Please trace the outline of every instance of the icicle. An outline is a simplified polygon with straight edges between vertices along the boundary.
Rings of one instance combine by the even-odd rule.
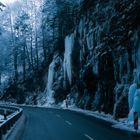
[[[89,50],[92,50],[94,45],[93,44],[93,30],[91,29],[87,35],[86,39],[87,41],[87,45]]]
[[[52,89],[52,87],[54,76],[54,65],[55,67],[54,61],[50,64],[49,69],[48,76],[47,89],[50,90]]]
[[[72,34],[68,36],[65,38],[65,46],[64,61],[64,79],[66,82],[67,77],[69,82],[70,86],[72,83],[72,54],[74,43],[74,34]]]
[[[78,31],[80,35],[80,38],[82,38],[84,26],[84,22],[83,19],[81,19],[79,24],[79,28]]]

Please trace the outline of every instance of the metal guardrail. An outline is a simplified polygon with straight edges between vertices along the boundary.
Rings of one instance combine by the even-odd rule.
[[[22,115],[23,111],[22,109],[17,107],[13,106],[0,105],[0,109],[12,111],[12,113],[11,114],[7,114],[9,115],[5,118],[7,119],[5,120],[1,123],[0,124],[0,140],[2,139],[2,136],[6,134],[9,129],[10,131],[10,129],[20,117]]]

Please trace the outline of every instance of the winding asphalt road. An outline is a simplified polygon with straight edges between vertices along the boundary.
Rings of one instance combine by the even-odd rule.
[[[49,109],[41,108],[23,107],[24,113],[26,115],[27,119],[25,130],[23,134],[23,139],[21,140],[134,140],[137,138],[134,138],[129,134],[127,132],[123,132],[119,130],[112,128],[111,125],[103,121],[97,119],[80,113],[74,112],[67,110]]]

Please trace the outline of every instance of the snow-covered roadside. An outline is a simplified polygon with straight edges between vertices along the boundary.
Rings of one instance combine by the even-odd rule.
[[[111,115],[110,114],[106,114],[103,112],[99,113],[98,111],[91,111],[82,109],[75,107],[71,106],[67,109],[69,110],[78,112],[83,113],[86,115],[92,116],[96,118],[101,119],[105,121],[109,122],[113,124],[115,124],[119,121],[113,119]]]
[[[90,111],[78,108],[75,106],[71,106],[67,109],[69,110],[78,112],[83,113],[86,115],[92,116],[99,119],[103,120],[112,124],[112,127],[122,130],[131,132],[133,132],[131,133],[136,132],[134,128],[133,122],[128,123],[128,122],[127,118],[120,119],[116,120],[113,119],[112,115],[108,114],[106,114],[103,112],[99,113],[98,111]],[[137,132],[138,133],[140,134],[140,119],[139,121],[139,128]],[[64,109],[66,109],[65,107]]]
[[[128,123],[127,121],[122,122],[121,120],[118,124],[112,125],[112,127],[122,130],[125,130],[131,132],[136,132],[136,129],[135,131],[133,122]],[[140,119],[139,121],[139,128],[137,132],[139,135],[140,133]]]

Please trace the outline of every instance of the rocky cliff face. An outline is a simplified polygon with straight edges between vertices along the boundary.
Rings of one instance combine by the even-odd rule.
[[[52,89],[54,92],[53,96],[56,103],[62,102],[66,97],[68,98],[70,103],[78,106],[85,109],[96,110],[101,110],[107,113],[113,114],[114,118],[125,117],[128,113],[128,106],[127,95],[129,86],[133,79],[133,70],[136,69],[140,70],[140,56],[139,58],[140,50],[140,3],[136,0],[119,0],[111,1],[113,0],[97,1],[99,0],[92,1],[88,0],[82,5],[78,7],[79,13],[79,19],[75,22],[77,23],[70,34],[66,36],[65,41],[65,51],[63,56],[58,56],[60,60],[55,69],[55,74]]]

